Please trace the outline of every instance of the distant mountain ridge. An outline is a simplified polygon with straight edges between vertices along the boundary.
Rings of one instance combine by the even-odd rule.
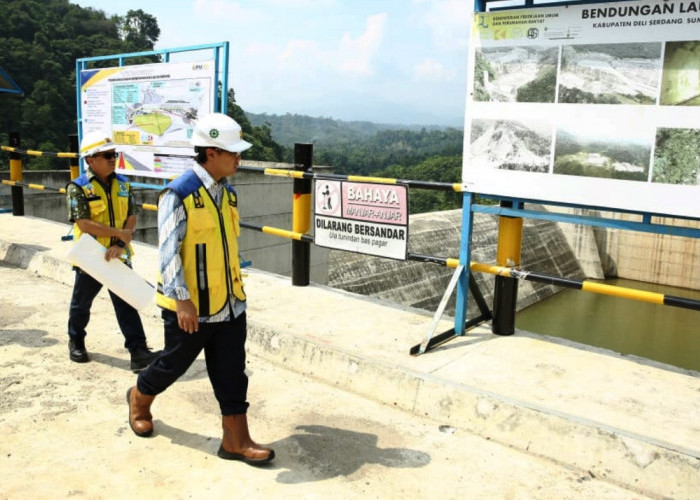
[[[453,127],[430,125],[410,125],[377,123],[366,121],[346,121],[338,120],[328,117],[315,117],[289,113],[282,115],[262,113],[258,114],[245,111],[245,115],[253,126],[259,127],[268,124],[271,130],[271,135],[274,140],[286,147],[291,147],[295,143],[333,144],[354,143],[368,139],[382,131],[391,130],[405,130],[418,132],[422,130],[445,130]]]

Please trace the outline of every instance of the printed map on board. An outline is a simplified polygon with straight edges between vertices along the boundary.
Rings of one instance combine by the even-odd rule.
[[[191,134],[192,122],[201,113],[209,109],[210,89],[208,80],[201,78],[186,78],[188,79],[121,83],[112,86],[112,125],[116,142],[123,144],[144,145],[187,145]]]

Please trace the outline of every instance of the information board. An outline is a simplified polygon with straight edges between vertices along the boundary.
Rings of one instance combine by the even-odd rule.
[[[408,194],[407,186],[399,184],[375,184],[344,181],[315,180],[314,243],[319,246],[402,260],[406,260],[408,240]]]
[[[464,183],[469,191],[511,197],[700,218],[700,16],[700,1],[667,1],[622,2],[475,13],[473,17],[465,126]]]
[[[192,165],[193,148],[189,144],[194,122],[198,117],[212,112],[216,86],[214,61],[195,62],[151,64],[87,70],[81,72],[81,91],[82,131],[83,135],[95,130],[110,131],[114,142],[119,145],[120,154],[117,163],[117,173],[164,178],[176,176]]]

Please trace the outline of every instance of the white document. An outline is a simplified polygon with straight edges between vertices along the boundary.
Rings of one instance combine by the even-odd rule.
[[[104,257],[106,249],[101,245],[90,235],[84,233],[67,253],[67,257],[76,265],[86,272],[118,296],[138,310],[142,309],[149,305],[155,296],[155,288],[119,259],[115,258],[108,261]]]

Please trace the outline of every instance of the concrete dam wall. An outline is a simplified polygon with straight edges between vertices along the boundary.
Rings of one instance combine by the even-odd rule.
[[[410,261],[403,262],[364,255],[332,250],[329,257],[329,286],[386,300],[403,305],[435,312],[446,290],[454,270],[439,265]],[[576,279],[585,279],[585,273],[559,225],[553,222],[525,218],[523,226],[523,240],[521,262],[523,268]],[[448,211],[411,215],[409,226],[409,252],[448,258],[458,258],[459,252],[462,210]],[[475,213],[472,246],[472,261],[495,263],[498,231],[496,215]],[[555,293],[559,289],[551,285],[520,281],[518,293],[518,310],[526,307]],[[494,276],[482,273],[475,273],[475,277],[481,291],[490,307],[493,300]],[[469,300],[469,318],[478,315],[478,309],[474,301]],[[454,292],[444,313],[454,315]]]
[[[560,225],[589,278],[615,277],[694,290],[700,289],[700,238],[693,238],[661,234],[566,224]],[[700,228],[700,221],[653,217],[652,222],[661,225],[671,225],[677,227]],[[584,215],[603,216],[621,220],[640,222],[640,216],[629,214],[592,212]],[[560,209],[556,210],[579,215],[583,214],[580,209]]]

